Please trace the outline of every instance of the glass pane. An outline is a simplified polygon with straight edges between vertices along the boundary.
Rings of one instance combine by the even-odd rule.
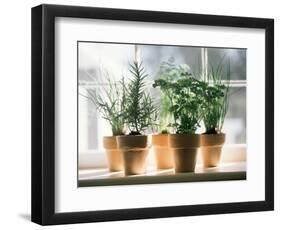
[[[226,142],[230,144],[235,144],[246,143],[246,87],[234,87],[230,89],[229,107],[227,115],[224,123],[223,132],[226,133]]]
[[[128,72],[129,62],[133,61],[134,55],[134,45],[121,44],[105,43],[80,42],[79,45],[79,81],[103,81],[105,77],[109,77],[118,80],[124,76],[128,75],[129,71]]]
[[[209,66],[213,66],[215,68],[219,65],[222,59],[224,63],[228,63],[228,59],[230,62],[231,76],[231,80],[246,80],[246,49],[240,49],[220,48],[208,48],[208,62]],[[223,70],[226,71],[226,69]]]
[[[151,80],[157,79],[157,74],[159,70],[160,65],[163,61],[167,61],[171,58],[174,59],[174,62],[176,65],[181,64],[187,64],[190,68],[190,72],[198,72],[200,68],[199,67],[201,59],[201,48],[197,47],[170,46],[150,45],[139,45],[142,60],[145,66]]]

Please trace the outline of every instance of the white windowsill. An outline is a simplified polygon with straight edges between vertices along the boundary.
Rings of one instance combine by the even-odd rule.
[[[107,166],[107,161],[106,154],[104,150],[87,150],[85,151],[81,151],[79,154],[79,169],[85,169],[102,168],[106,168]],[[245,144],[228,144],[228,145],[223,146],[221,163],[246,162],[246,153],[247,145]],[[153,151],[151,150],[148,157],[148,166],[152,166],[154,164],[154,160]],[[201,157],[199,153],[198,160],[198,164],[202,163],[201,162]]]
[[[123,171],[117,172],[110,172],[107,168],[93,169],[80,169],[79,171],[78,186],[81,187],[96,186],[117,185],[143,184],[160,183],[190,182],[216,181],[239,180],[246,180],[246,162],[235,162],[233,163],[225,163],[221,164],[217,167],[208,168],[204,168],[201,164],[197,164],[194,173],[175,173],[174,169],[158,170],[154,166],[147,167],[146,173],[141,175],[137,175],[125,176]]]

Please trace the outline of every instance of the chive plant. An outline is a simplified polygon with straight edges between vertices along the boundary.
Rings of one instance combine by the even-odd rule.
[[[203,121],[205,128],[205,134],[217,134],[221,133],[226,115],[228,110],[230,92],[229,94],[230,68],[230,64],[228,64],[226,71],[224,71],[222,61],[215,69],[212,65],[204,81],[206,84],[203,91]]]
[[[124,108],[125,103],[126,105],[126,99],[124,78],[120,81],[114,81],[107,77],[106,84],[96,83],[97,87],[93,89],[86,88],[87,95],[80,93],[81,96],[85,97],[93,103],[98,111],[99,111],[104,119],[110,124],[113,136],[121,135],[125,135],[125,122],[123,114]]]

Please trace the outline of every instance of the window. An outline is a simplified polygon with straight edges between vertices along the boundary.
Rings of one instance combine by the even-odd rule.
[[[157,72],[162,61],[166,61],[170,58],[173,58],[176,64],[186,64],[190,67],[190,71],[195,74],[202,73],[212,66],[217,66],[221,60],[230,60],[231,66],[231,81],[230,79],[231,92],[229,108],[225,121],[223,131],[227,133],[226,140],[226,144],[231,145],[246,145],[246,50],[233,48],[210,48],[157,45],[144,45],[124,44],[106,43],[84,42],[78,42],[78,85],[80,94],[87,94],[86,88],[94,90],[106,83],[103,80],[108,76],[116,80],[120,80],[123,76],[128,79],[130,75],[128,69],[129,63],[136,58],[141,59],[149,75],[149,81],[153,82],[157,77]],[[106,121],[99,115],[93,103],[82,96],[79,96],[79,158],[82,162],[87,153],[91,154],[96,153],[100,159],[103,158],[105,163],[105,156],[102,144],[102,136],[111,135],[110,128]],[[160,96],[159,91],[152,88],[152,84],[148,84],[149,89],[155,98]],[[202,128],[197,132],[202,132]]]

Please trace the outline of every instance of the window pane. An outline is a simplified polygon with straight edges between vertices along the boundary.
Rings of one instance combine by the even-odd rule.
[[[226,133],[226,142],[230,144],[246,143],[246,87],[234,87],[230,89],[229,108],[226,117],[223,129],[223,132]]]
[[[232,86],[230,90],[229,107],[227,115],[224,123],[223,132],[227,133],[226,140],[227,143],[232,144],[246,143],[246,86],[240,87],[235,86],[235,80],[246,80],[246,49],[214,48],[208,48],[208,68],[212,68],[216,69],[220,64],[224,65],[223,72],[226,73],[227,69],[228,62],[229,60],[231,75],[230,80],[234,81]],[[226,74],[223,75],[226,76]]]
[[[86,87],[91,90],[95,90],[99,85],[93,83],[103,84],[106,80],[106,78],[110,78],[112,80],[119,80],[124,76],[129,76],[128,66],[130,61],[134,60],[135,54],[135,45],[106,43],[94,43],[80,42],[78,52],[79,50],[78,57],[79,57],[78,68],[79,92],[83,91],[83,94],[87,94],[87,91],[82,89]],[[87,98],[79,97],[79,117],[81,124],[79,121],[79,149],[83,151],[89,149],[102,149],[102,137],[104,136],[111,135],[111,130],[108,124],[96,110],[95,105],[90,101]],[[83,123],[84,120],[88,121]],[[84,113],[86,109],[87,113]]]
[[[208,48],[208,60],[209,66],[217,67],[220,64],[221,60],[224,60],[224,63],[228,63],[228,59],[230,62],[231,76],[231,80],[246,80],[246,49],[236,49],[224,48],[226,49],[220,48]],[[226,69],[223,70],[226,71]]]
[[[124,76],[128,75],[129,71],[128,72],[129,62],[133,61],[134,55],[134,45],[121,44],[105,43],[93,43],[79,42],[79,81],[83,80],[88,81],[103,81],[105,76],[109,75],[109,77],[119,80]]]
[[[167,61],[171,58],[174,59],[174,64],[187,64],[190,68],[190,72],[198,73],[201,59],[201,47],[194,47],[172,46],[149,45],[139,45],[142,60],[145,66],[151,80],[157,79],[157,73],[159,70],[160,65],[163,61]]]

